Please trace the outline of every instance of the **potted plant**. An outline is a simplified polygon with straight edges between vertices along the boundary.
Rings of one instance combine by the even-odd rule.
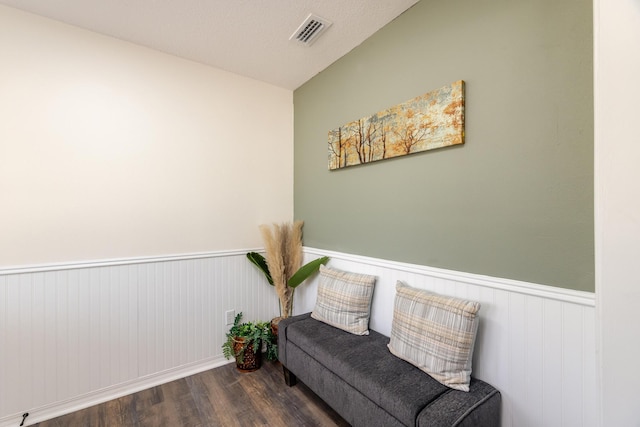
[[[259,226],[265,245],[266,257],[256,252],[250,252],[246,255],[249,260],[263,272],[269,284],[275,288],[280,304],[280,316],[272,320],[274,332],[277,336],[277,325],[280,320],[291,316],[293,311],[293,298],[295,289],[330,259],[325,256],[314,260],[302,266],[303,255],[302,250],[302,234],[303,220],[292,223],[272,224],[271,226],[263,225]]]
[[[226,335],[227,340],[222,344],[223,354],[227,359],[235,357],[237,369],[242,372],[251,372],[260,368],[262,360],[262,348],[264,343],[266,346],[266,360],[277,360],[277,344],[270,327],[270,322],[245,322],[241,323],[243,313],[241,312],[235,316],[234,323]]]

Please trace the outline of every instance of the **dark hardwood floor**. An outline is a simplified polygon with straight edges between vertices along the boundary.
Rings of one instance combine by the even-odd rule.
[[[155,387],[63,416],[36,424],[41,427],[110,426],[183,426],[187,427],[228,426],[349,426],[346,422],[304,385],[300,381],[295,387],[287,387],[284,382],[281,365],[276,362],[265,362],[259,370],[251,373],[239,373],[233,363]]]

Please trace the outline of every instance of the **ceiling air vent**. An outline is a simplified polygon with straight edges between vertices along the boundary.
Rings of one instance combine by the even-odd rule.
[[[308,46],[312,44],[332,23],[323,18],[313,14],[309,14],[305,20],[291,36],[288,40],[294,40],[304,45]]]

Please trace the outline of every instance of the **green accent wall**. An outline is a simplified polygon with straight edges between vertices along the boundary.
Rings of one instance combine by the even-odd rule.
[[[590,0],[552,1],[431,1],[423,0],[294,92],[294,216],[305,221],[305,246],[585,291],[594,292],[593,149],[593,53],[592,4]],[[361,118],[457,80],[466,81],[465,144],[333,171],[328,170],[327,132],[352,120]]]

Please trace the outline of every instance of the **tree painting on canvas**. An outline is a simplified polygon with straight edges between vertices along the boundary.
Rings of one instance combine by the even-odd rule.
[[[464,81],[461,80],[387,109],[371,116],[350,122],[336,129],[329,131],[328,139],[329,161],[329,169],[332,170],[410,154],[464,143]]]

